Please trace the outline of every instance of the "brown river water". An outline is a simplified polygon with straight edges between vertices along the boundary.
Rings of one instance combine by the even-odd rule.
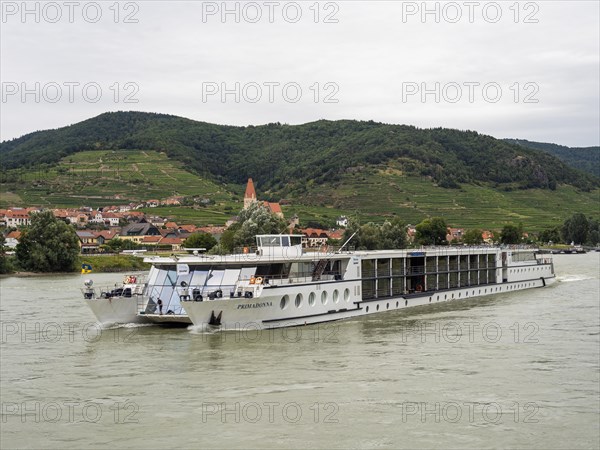
[[[1,448],[114,448],[417,448],[598,448],[600,444],[600,299],[600,252],[583,255],[557,255],[555,261],[558,282],[549,287],[376,315],[322,325],[258,332],[201,334],[185,328],[172,329],[150,326],[126,326],[102,330],[81,298],[82,275],[17,278],[0,279],[0,317],[2,325],[0,351]],[[98,286],[122,280],[120,274],[90,274]]]

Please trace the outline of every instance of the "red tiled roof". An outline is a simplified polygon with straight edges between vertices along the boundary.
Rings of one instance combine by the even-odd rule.
[[[150,244],[153,243],[155,244],[162,240],[164,238],[161,236],[143,236],[142,243],[146,243]]]
[[[21,236],[22,233],[19,231],[12,231],[6,235],[6,238],[11,238],[16,239],[18,240]]]
[[[167,238],[163,238],[159,243],[160,244],[171,245],[175,245],[182,244],[183,240],[182,238],[176,237],[165,237]]]
[[[179,226],[179,229],[184,230],[188,232],[193,232],[197,230],[197,227],[194,225],[188,224],[190,225],[183,225]]]
[[[264,205],[268,207],[273,214],[282,213],[282,211],[281,207],[279,203],[271,203],[267,201],[264,201]]]
[[[327,237],[329,236],[327,231],[326,230],[310,228],[305,228],[307,229],[302,230],[302,232],[305,236],[310,237]]]

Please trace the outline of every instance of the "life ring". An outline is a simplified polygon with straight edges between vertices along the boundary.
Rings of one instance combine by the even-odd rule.
[[[251,284],[255,284],[256,280],[256,279],[253,275],[250,279],[249,283]]]
[[[422,292],[423,290],[423,286],[419,284],[416,287],[416,292]]]
[[[262,284],[263,280],[263,278],[261,277],[257,277],[255,280],[255,284]]]

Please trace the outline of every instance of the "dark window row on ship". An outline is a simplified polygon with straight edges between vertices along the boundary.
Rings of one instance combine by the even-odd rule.
[[[496,283],[497,267],[495,254],[480,254],[478,255],[453,255],[401,258],[363,259],[361,263],[362,293],[362,299],[383,298],[428,291],[435,291],[470,286],[486,285]]]

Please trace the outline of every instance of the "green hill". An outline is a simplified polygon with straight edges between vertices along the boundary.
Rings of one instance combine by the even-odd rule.
[[[549,143],[536,142],[520,139],[505,139],[505,141],[526,147],[544,151],[555,156],[570,166],[586,172],[600,178],[600,147],[570,147]]]
[[[494,228],[511,221],[537,228],[557,223],[576,211],[598,216],[599,178],[570,167],[546,152],[524,147],[473,132],[444,129],[419,129],[411,126],[352,121],[320,121],[296,126],[277,124],[241,127],[215,125],[167,115],[135,112],[118,112],[105,114],[61,129],[35,132],[0,144],[0,206],[17,203],[64,206],[85,205],[97,206],[178,195],[196,195],[211,200],[207,208],[156,208],[155,212],[197,223],[223,223],[239,209],[243,185],[248,177],[254,178],[261,198],[269,200],[287,199],[291,205],[283,210],[287,216],[298,212],[302,221],[313,220],[330,223],[340,213],[357,215],[363,220],[382,220],[396,214],[412,224],[429,215],[443,215],[452,224]]]

